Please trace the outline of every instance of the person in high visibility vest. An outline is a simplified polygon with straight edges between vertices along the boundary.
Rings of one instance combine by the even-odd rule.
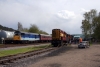
[[[79,38],[79,43],[83,42],[82,41],[82,38]]]

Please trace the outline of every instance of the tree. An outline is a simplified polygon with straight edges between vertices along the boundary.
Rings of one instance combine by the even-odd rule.
[[[100,28],[100,24],[98,25],[97,25],[94,31],[93,37],[94,36],[96,39],[100,39],[100,30],[99,32]]]
[[[39,29],[35,24],[31,24],[30,29],[29,27],[29,32],[35,33],[39,33]]]
[[[88,33],[91,38],[91,34],[92,34],[94,29],[93,25],[93,21],[94,19],[97,15],[97,11],[94,9],[93,9],[89,12],[84,13],[83,17],[84,15],[84,20],[82,22],[82,27],[81,25],[82,31],[83,32],[86,37]]]
[[[45,32],[46,31],[41,30],[40,29],[39,34],[49,34]]]
[[[86,36],[84,37],[88,37],[89,24],[90,23],[86,20],[83,20],[82,22],[82,26],[81,26],[83,34]]]
[[[19,21],[18,24],[18,30],[21,31],[23,30],[23,27],[21,23]]]
[[[29,29],[27,28],[23,28],[22,24],[19,22],[18,23],[18,30],[21,31],[34,33],[45,34],[49,34],[44,31],[40,30],[37,26],[38,25],[32,24],[31,24]]]
[[[29,32],[33,33],[44,34],[49,34],[44,31],[39,29],[35,24],[31,24],[30,29],[29,27]]]
[[[98,15],[98,16],[94,18],[93,23],[93,31],[94,29],[93,37],[97,38],[95,39],[100,39],[100,11]]]
[[[11,28],[0,25],[0,30],[12,31],[16,31],[12,28]]]
[[[27,28],[23,28],[23,30],[21,31],[28,32],[29,32],[29,29]]]

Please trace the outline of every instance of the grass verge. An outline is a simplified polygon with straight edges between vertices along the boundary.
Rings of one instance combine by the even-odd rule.
[[[50,47],[52,46],[50,45],[45,45],[43,46],[39,46],[33,47],[21,48],[8,50],[4,50],[0,51],[0,57],[11,55],[22,53],[29,52],[29,51],[33,51],[45,48]]]

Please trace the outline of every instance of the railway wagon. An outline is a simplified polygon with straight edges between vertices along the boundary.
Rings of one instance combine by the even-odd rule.
[[[39,34],[40,36],[40,42],[51,42],[52,37],[51,36],[51,35]]]
[[[70,35],[70,39],[72,43],[74,40],[74,36],[72,35]]]
[[[67,43],[73,42],[73,35],[67,34],[66,33]]]
[[[14,31],[10,31],[0,30],[0,39],[2,42],[3,43],[11,43],[14,35]]]
[[[61,30],[62,29],[53,29],[52,32],[52,39],[51,43],[54,47],[61,46],[67,43],[68,39],[67,38],[67,33],[66,32]]]

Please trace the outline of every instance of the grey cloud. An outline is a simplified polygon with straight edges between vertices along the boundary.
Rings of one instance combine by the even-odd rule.
[[[99,5],[99,1],[97,0],[96,1],[92,0],[87,0],[89,1],[85,0],[84,1],[82,0],[23,0],[25,1],[21,0],[0,0],[0,24],[2,25],[16,29],[17,29],[17,23],[20,22],[22,23],[23,27],[27,27],[27,29],[30,25],[31,24],[36,24],[40,29],[45,31],[51,34],[52,29],[55,28],[59,28],[67,32],[72,34],[77,33],[81,33],[81,29],[80,29],[82,18],[83,20],[83,15],[84,11],[82,13],[81,8],[84,8],[84,10],[89,10],[92,8],[97,8],[95,9],[100,10]]]

